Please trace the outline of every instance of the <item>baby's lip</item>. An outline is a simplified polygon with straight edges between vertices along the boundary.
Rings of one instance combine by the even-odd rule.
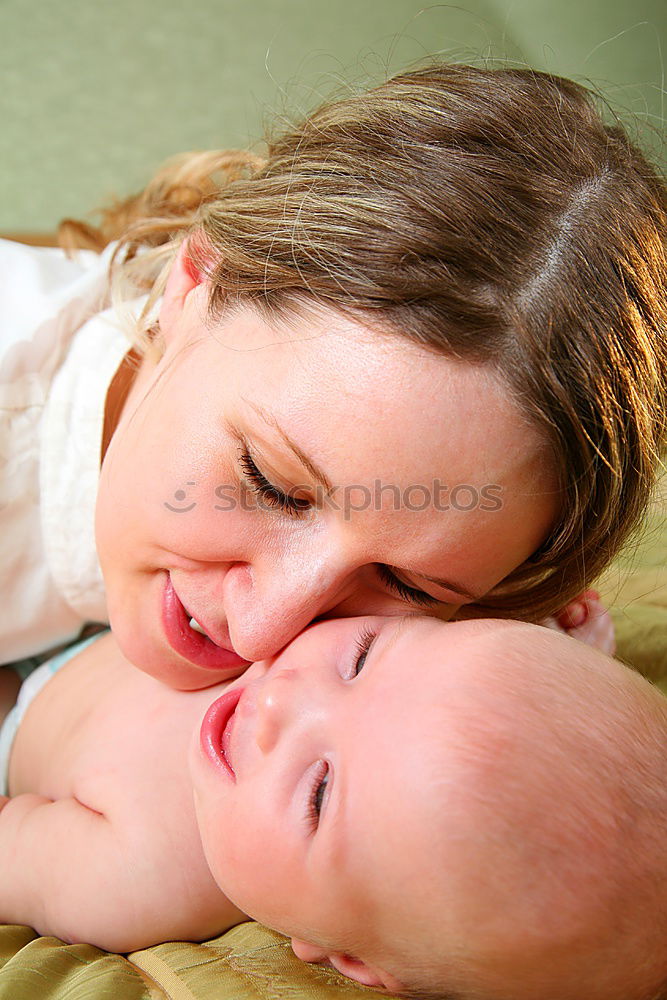
[[[204,754],[216,767],[220,769],[235,781],[236,777],[231,757],[231,735],[235,720],[236,708],[245,689],[239,687],[227,691],[210,706],[205,714],[200,730],[200,743]]]

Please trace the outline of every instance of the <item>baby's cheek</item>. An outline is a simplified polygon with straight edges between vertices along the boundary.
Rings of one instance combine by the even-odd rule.
[[[220,838],[219,833],[220,827],[216,820],[216,812],[212,802],[212,796],[195,774],[193,778],[193,790],[197,823],[200,837],[207,863],[215,880],[219,883],[218,874],[220,867]],[[224,823],[224,817],[221,817],[220,821]]]

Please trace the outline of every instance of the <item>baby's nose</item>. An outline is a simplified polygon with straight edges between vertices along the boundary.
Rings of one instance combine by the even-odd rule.
[[[294,671],[283,669],[273,675],[269,672],[259,688],[257,696],[257,716],[256,741],[259,748],[263,753],[269,753],[276,745],[284,728],[297,711],[296,702],[296,688]]]

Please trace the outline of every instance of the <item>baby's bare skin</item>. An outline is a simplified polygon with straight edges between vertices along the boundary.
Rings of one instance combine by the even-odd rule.
[[[126,662],[110,634],[99,639],[62,667],[29,707],[13,745],[9,777],[10,799],[0,813],[0,920],[27,924],[39,931],[42,927],[66,940],[92,940],[111,951],[128,951],[164,940],[210,938],[245,918],[222,894],[211,877],[201,846],[187,765],[189,745],[207,707],[227,685],[183,693],[163,685]]]

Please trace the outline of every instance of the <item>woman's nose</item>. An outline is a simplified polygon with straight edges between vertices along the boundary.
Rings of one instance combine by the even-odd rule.
[[[314,556],[311,564],[305,564],[301,567],[272,567],[263,574],[257,574],[251,585],[241,578],[229,581],[225,597],[225,607],[231,640],[237,653],[249,661],[261,660],[275,655],[315,619],[340,603],[346,593],[353,585],[349,567],[333,565],[331,561],[324,564]]]
[[[262,753],[270,753],[279,741],[282,730],[298,712],[296,701],[296,684],[293,670],[283,669],[274,674],[269,672],[259,686],[256,703],[256,727],[255,740]]]

